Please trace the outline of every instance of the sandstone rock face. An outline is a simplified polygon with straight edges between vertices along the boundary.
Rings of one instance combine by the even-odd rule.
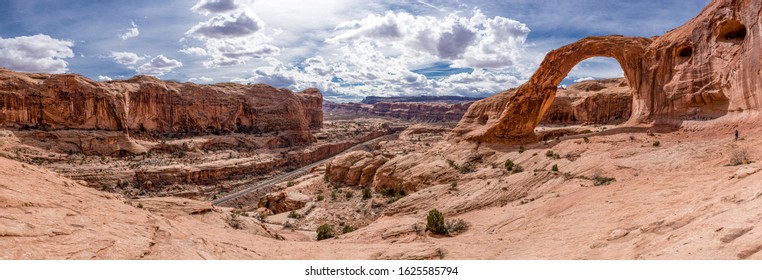
[[[656,39],[617,36],[589,37],[550,52],[530,80],[516,90],[510,90],[475,103],[464,116],[449,138],[456,140],[463,139],[482,142],[518,143],[537,140],[533,130],[553,103],[557,86],[576,64],[590,57],[601,56],[615,58],[623,68],[628,83],[633,91],[631,123],[659,123],[678,124],[686,120],[704,120],[718,118],[733,112],[756,111],[760,106],[759,101],[762,96],[762,81],[758,78],[762,74],[761,27],[762,0],[746,0],[742,1],[716,0],[703,10],[701,14],[684,25]]]
[[[315,126],[322,122],[321,106],[322,96],[314,88],[299,95],[284,89],[278,89],[265,85],[245,85],[230,83],[222,83],[214,85],[201,85],[163,81],[147,76],[137,76],[125,81],[98,83],[78,75],[26,74],[0,69],[0,125],[7,127],[26,127],[56,130],[72,129],[116,131],[167,135],[220,133],[229,132],[262,133],[277,132],[287,145],[315,141],[309,130],[310,125]]]
[[[266,208],[270,210],[275,214],[296,210],[304,207],[306,203],[310,201],[310,197],[306,195],[294,192],[281,191],[281,192],[268,194],[260,199],[258,207],[262,208]]]
[[[417,102],[377,102],[372,104],[350,103],[338,103],[326,102],[324,107],[327,113],[333,114],[390,117],[405,120],[428,122],[454,122],[460,120],[472,102],[464,103],[443,103],[439,102],[435,103]]]
[[[331,161],[326,167],[326,171],[329,181],[346,185],[347,186],[370,186],[378,168],[388,160],[386,157],[379,155],[374,156],[373,154],[363,151],[354,151],[338,157]]]
[[[318,89],[311,88],[304,91],[297,93],[301,103],[304,110],[305,117],[308,122],[311,129],[317,129],[323,127],[323,99],[322,95]]]
[[[407,194],[413,193],[419,190],[433,185],[440,184],[449,183],[458,178],[459,174],[453,168],[449,167],[447,162],[444,158],[434,157],[428,154],[422,153],[413,153],[406,156],[394,158],[379,168],[373,180],[373,188],[378,191],[385,189],[390,189],[396,191],[401,191]]]
[[[622,123],[630,118],[632,106],[632,93],[625,79],[624,78],[613,79],[586,81],[574,84],[565,89],[559,88],[556,94],[554,101],[540,123],[583,124],[600,123]]]

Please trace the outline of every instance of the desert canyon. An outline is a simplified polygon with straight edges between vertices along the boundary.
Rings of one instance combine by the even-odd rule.
[[[330,103],[316,88],[295,92],[262,84],[221,83],[210,85],[164,81],[147,75],[99,83],[77,74],[40,74],[0,70],[0,259],[762,259],[762,114],[762,0],[714,0],[694,19],[658,37],[644,38],[617,35],[588,37],[548,53],[533,76],[525,84],[480,100],[461,98],[368,98],[364,103]],[[591,57],[616,58],[626,77],[580,82],[561,89],[559,85],[576,64]],[[428,229],[427,217],[433,208],[443,213],[446,235]]]

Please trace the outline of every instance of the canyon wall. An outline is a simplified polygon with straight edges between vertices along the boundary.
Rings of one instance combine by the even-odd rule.
[[[309,127],[318,127],[322,122],[322,96],[315,88],[296,94],[286,89],[278,89],[265,85],[246,85],[231,83],[223,83],[212,85],[202,85],[164,81],[148,76],[137,76],[128,80],[99,83],[78,75],[68,74],[57,75],[20,73],[0,68],[0,126],[18,128],[37,128],[51,130],[64,130],[68,129],[118,131],[134,134],[161,135],[165,136],[213,134],[235,132],[255,134],[276,132],[287,144],[300,144],[314,141]]]

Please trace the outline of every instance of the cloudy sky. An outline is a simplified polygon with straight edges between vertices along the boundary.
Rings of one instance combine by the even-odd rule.
[[[622,1],[600,0],[422,0],[418,1],[374,0],[171,0],[101,1],[69,0],[5,0],[0,11],[0,66],[18,71],[58,73],[73,72],[98,80],[125,79],[138,74],[153,75],[165,79],[203,83],[230,82],[265,83],[294,90],[317,87],[332,101],[355,100],[368,95],[444,95],[485,96],[516,86],[529,78],[546,52],[587,36],[618,34],[637,36],[659,35],[682,24],[699,13],[710,0],[636,0]],[[622,70],[613,59],[595,58],[580,63],[565,81],[623,76]]]

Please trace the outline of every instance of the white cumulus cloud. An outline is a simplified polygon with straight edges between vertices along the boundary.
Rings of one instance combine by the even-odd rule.
[[[195,78],[191,78],[188,80],[189,82],[200,83],[210,83],[214,81],[213,79],[208,77],[203,76],[201,77]]]
[[[579,78],[574,80],[574,83],[579,83],[579,82],[595,80],[595,78],[591,77],[582,77],[584,78]]]
[[[116,62],[123,65],[133,65],[144,59],[144,57],[142,57],[134,53],[130,52],[119,52],[111,51],[111,56],[114,60]]]
[[[136,22],[132,21],[131,24],[132,27],[128,29],[125,33],[123,33],[120,35],[118,36],[123,40],[125,40],[139,36],[140,33],[138,27],[135,23]]]
[[[111,77],[102,75],[99,75],[97,79],[99,81],[103,82],[108,81],[112,81],[113,79]]]
[[[186,48],[179,51],[181,52],[189,55],[198,56],[206,56],[207,54],[206,50],[202,48],[198,47],[188,47],[190,48]]]
[[[161,76],[167,73],[172,71],[177,68],[184,66],[180,61],[168,58],[160,54],[152,59],[148,62],[140,66],[137,70],[138,73],[144,75]]]
[[[524,47],[524,43],[530,30],[526,25],[517,21],[502,17],[487,18],[480,10],[475,10],[470,17],[465,17],[453,12],[443,17],[423,16],[414,15],[404,12],[388,12],[384,15],[372,14],[361,20],[343,22],[337,26],[335,36],[327,40],[331,44],[340,44],[348,42],[372,42],[382,47],[393,49],[411,57],[426,55],[432,58],[451,61],[459,67],[499,68],[514,65]]]
[[[44,34],[39,34],[32,36],[21,36],[13,38],[4,38],[0,37],[0,67],[3,67],[18,71],[31,72],[62,73],[68,71],[68,64],[65,59],[75,57],[72,48],[75,44],[70,41],[56,39]]]
[[[244,64],[252,59],[270,57],[280,54],[280,48],[271,44],[273,39],[263,33],[264,23],[248,6],[242,6],[232,0],[200,0],[191,10],[204,15],[211,16],[208,20],[200,22],[192,27],[186,32],[186,36],[196,39],[203,43],[203,47],[188,47],[179,51],[187,54],[208,57],[203,65],[208,68],[237,65]]]
[[[219,13],[233,11],[237,9],[238,5],[235,0],[201,0],[195,5],[190,9],[193,11],[205,15],[212,13]]]

